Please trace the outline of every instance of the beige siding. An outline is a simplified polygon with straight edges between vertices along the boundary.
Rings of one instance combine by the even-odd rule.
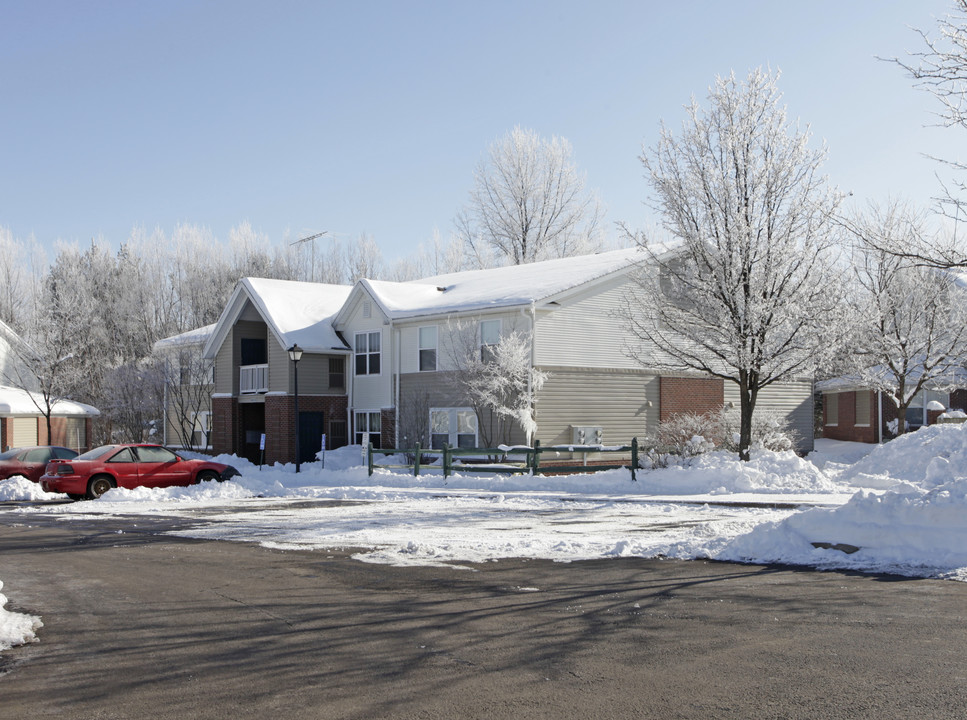
[[[355,409],[366,410],[377,410],[394,406],[395,402],[393,390],[392,375],[396,360],[395,337],[396,333],[391,327],[375,301],[368,297],[362,297],[353,304],[346,323],[340,328],[345,339],[354,351],[356,333],[381,331],[381,342],[380,375],[355,375],[355,364],[353,354],[347,358],[347,383],[351,383],[352,391],[352,404]],[[370,318],[365,317],[364,302],[370,302]]]
[[[419,327],[436,326],[438,333],[437,360],[438,371],[450,371],[456,368],[456,359],[469,349],[474,350],[479,348],[479,324],[481,320],[500,320],[502,336],[517,331],[527,334],[530,332],[530,318],[519,313],[492,313],[457,319],[448,319],[444,318],[412,323],[398,326],[400,341],[400,373],[419,373]]]
[[[234,345],[234,327],[227,332],[225,340],[217,352],[214,360],[215,366],[214,374],[215,378],[214,392],[225,395],[237,393],[237,371],[234,365],[233,349]]]
[[[543,367],[549,376],[539,394],[536,406],[537,434],[543,446],[572,443],[571,426],[602,426],[604,444],[627,444],[635,437],[642,439],[657,428],[659,413],[659,384],[657,376],[640,371],[593,368],[565,368]]]
[[[287,349],[282,347],[273,337],[269,337],[267,343],[268,379],[269,392],[291,392],[291,362],[288,357]],[[302,380],[302,364],[300,360],[300,380]],[[304,391],[300,382],[300,392]],[[303,360],[308,356],[304,355]]]
[[[632,286],[626,278],[618,278],[608,286],[598,286],[590,293],[567,300],[561,307],[538,315],[536,351],[538,365],[551,366],[638,369],[640,365],[625,353],[630,336],[618,314],[623,299]]]
[[[788,416],[793,430],[797,433],[799,440],[799,450],[803,452],[811,451],[814,447],[814,414],[813,385],[811,381],[793,381],[785,383],[776,383],[761,390],[757,395],[756,411],[769,410]],[[724,388],[724,399],[727,404],[731,402],[738,408],[740,404],[738,386],[733,382],[726,382]]]

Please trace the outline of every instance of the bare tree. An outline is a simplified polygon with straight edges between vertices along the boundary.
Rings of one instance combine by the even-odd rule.
[[[774,74],[755,69],[742,84],[733,77],[719,78],[710,89],[707,109],[692,101],[680,135],[677,139],[663,124],[658,145],[641,156],[666,228],[674,239],[672,246],[645,246],[653,261],[639,274],[637,290],[627,300],[624,316],[639,345],[628,350],[646,367],[677,372],[696,371],[736,383],[740,396],[740,459],[749,460],[753,415],[760,390],[778,381],[810,373],[834,337],[838,284],[833,279],[833,214],[839,201],[819,173],[826,149],[810,150],[808,133],[787,121]]]
[[[906,410],[922,389],[955,385],[967,350],[967,291],[949,271],[909,263],[899,251],[909,246],[911,239],[924,237],[922,216],[901,205],[894,203],[884,208],[875,207],[852,221],[849,226],[855,237],[853,266],[855,287],[851,356],[853,360],[852,374],[864,385],[881,392],[896,405],[898,416],[897,434],[904,433]]]
[[[161,370],[168,426],[175,429],[180,443],[185,449],[196,446],[194,435],[200,417],[209,410],[211,401],[213,361],[202,356],[203,346],[198,344],[180,346],[175,351],[165,351],[161,360]]]
[[[573,162],[571,145],[566,139],[556,137],[546,140],[533,131],[517,128],[491,145],[487,158],[476,170],[469,203],[456,219],[457,232],[483,267],[492,264],[490,253],[513,264],[522,264],[552,257],[562,257],[590,252],[599,246],[598,228],[601,212],[595,196],[587,190]]]

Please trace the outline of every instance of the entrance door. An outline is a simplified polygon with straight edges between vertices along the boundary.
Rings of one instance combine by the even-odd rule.
[[[261,459],[260,443],[262,434],[265,433],[265,406],[261,403],[245,403],[240,404],[243,446],[242,456],[256,464],[260,463]]]
[[[311,462],[315,461],[316,455],[322,448],[321,441],[325,426],[323,412],[299,412],[299,431],[300,463]]]

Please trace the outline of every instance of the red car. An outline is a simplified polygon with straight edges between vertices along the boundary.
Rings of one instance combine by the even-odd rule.
[[[37,483],[51,459],[72,459],[79,454],[75,451],[64,447],[48,446],[37,446],[12,449],[0,454],[0,480],[21,476]]]
[[[66,493],[73,499],[96,499],[113,488],[185,486],[208,480],[223,481],[240,474],[235,468],[225,464],[204,460],[182,458],[171,450],[158,445],[136,444],[120,444],[99,447],[70,460],[51,460],[39,482],[46,492]]]

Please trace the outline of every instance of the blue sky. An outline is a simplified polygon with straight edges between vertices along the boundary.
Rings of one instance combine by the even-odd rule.
[[[428,2],[200,1],[0,0],[0,227],[50,246],[58,239],[85,243],[98,235],[118,247],[134,226],[171,231],[178,222],[205,226],[224,239],[232,227],[246,220],[277,244],[323,229],[345,239],[369,232],[389,259],[410,253],[437,230],[446,238],[470,188],[473,170],[491,142],[517,125],[570,139],[578,166],[606,205],[608,219],[639,228],[655,223],[638,155],[657,141],[660,120],[676,128],[692,95],[701,99],[716,76],[764,65],[782,71],[780,85],[791,116],[801,118],[830,149],[826,171],[833,183],[862,202],[894,196],[925,204],[939,191],[938,166],[923,153],[967,160],[967,132],[927,127],[937,106],[896,67],[873,57],[901,55],[922,48],[912,26],[932,31],[951,6],[946,0],[854,0],[691,2],[550,1]]]

